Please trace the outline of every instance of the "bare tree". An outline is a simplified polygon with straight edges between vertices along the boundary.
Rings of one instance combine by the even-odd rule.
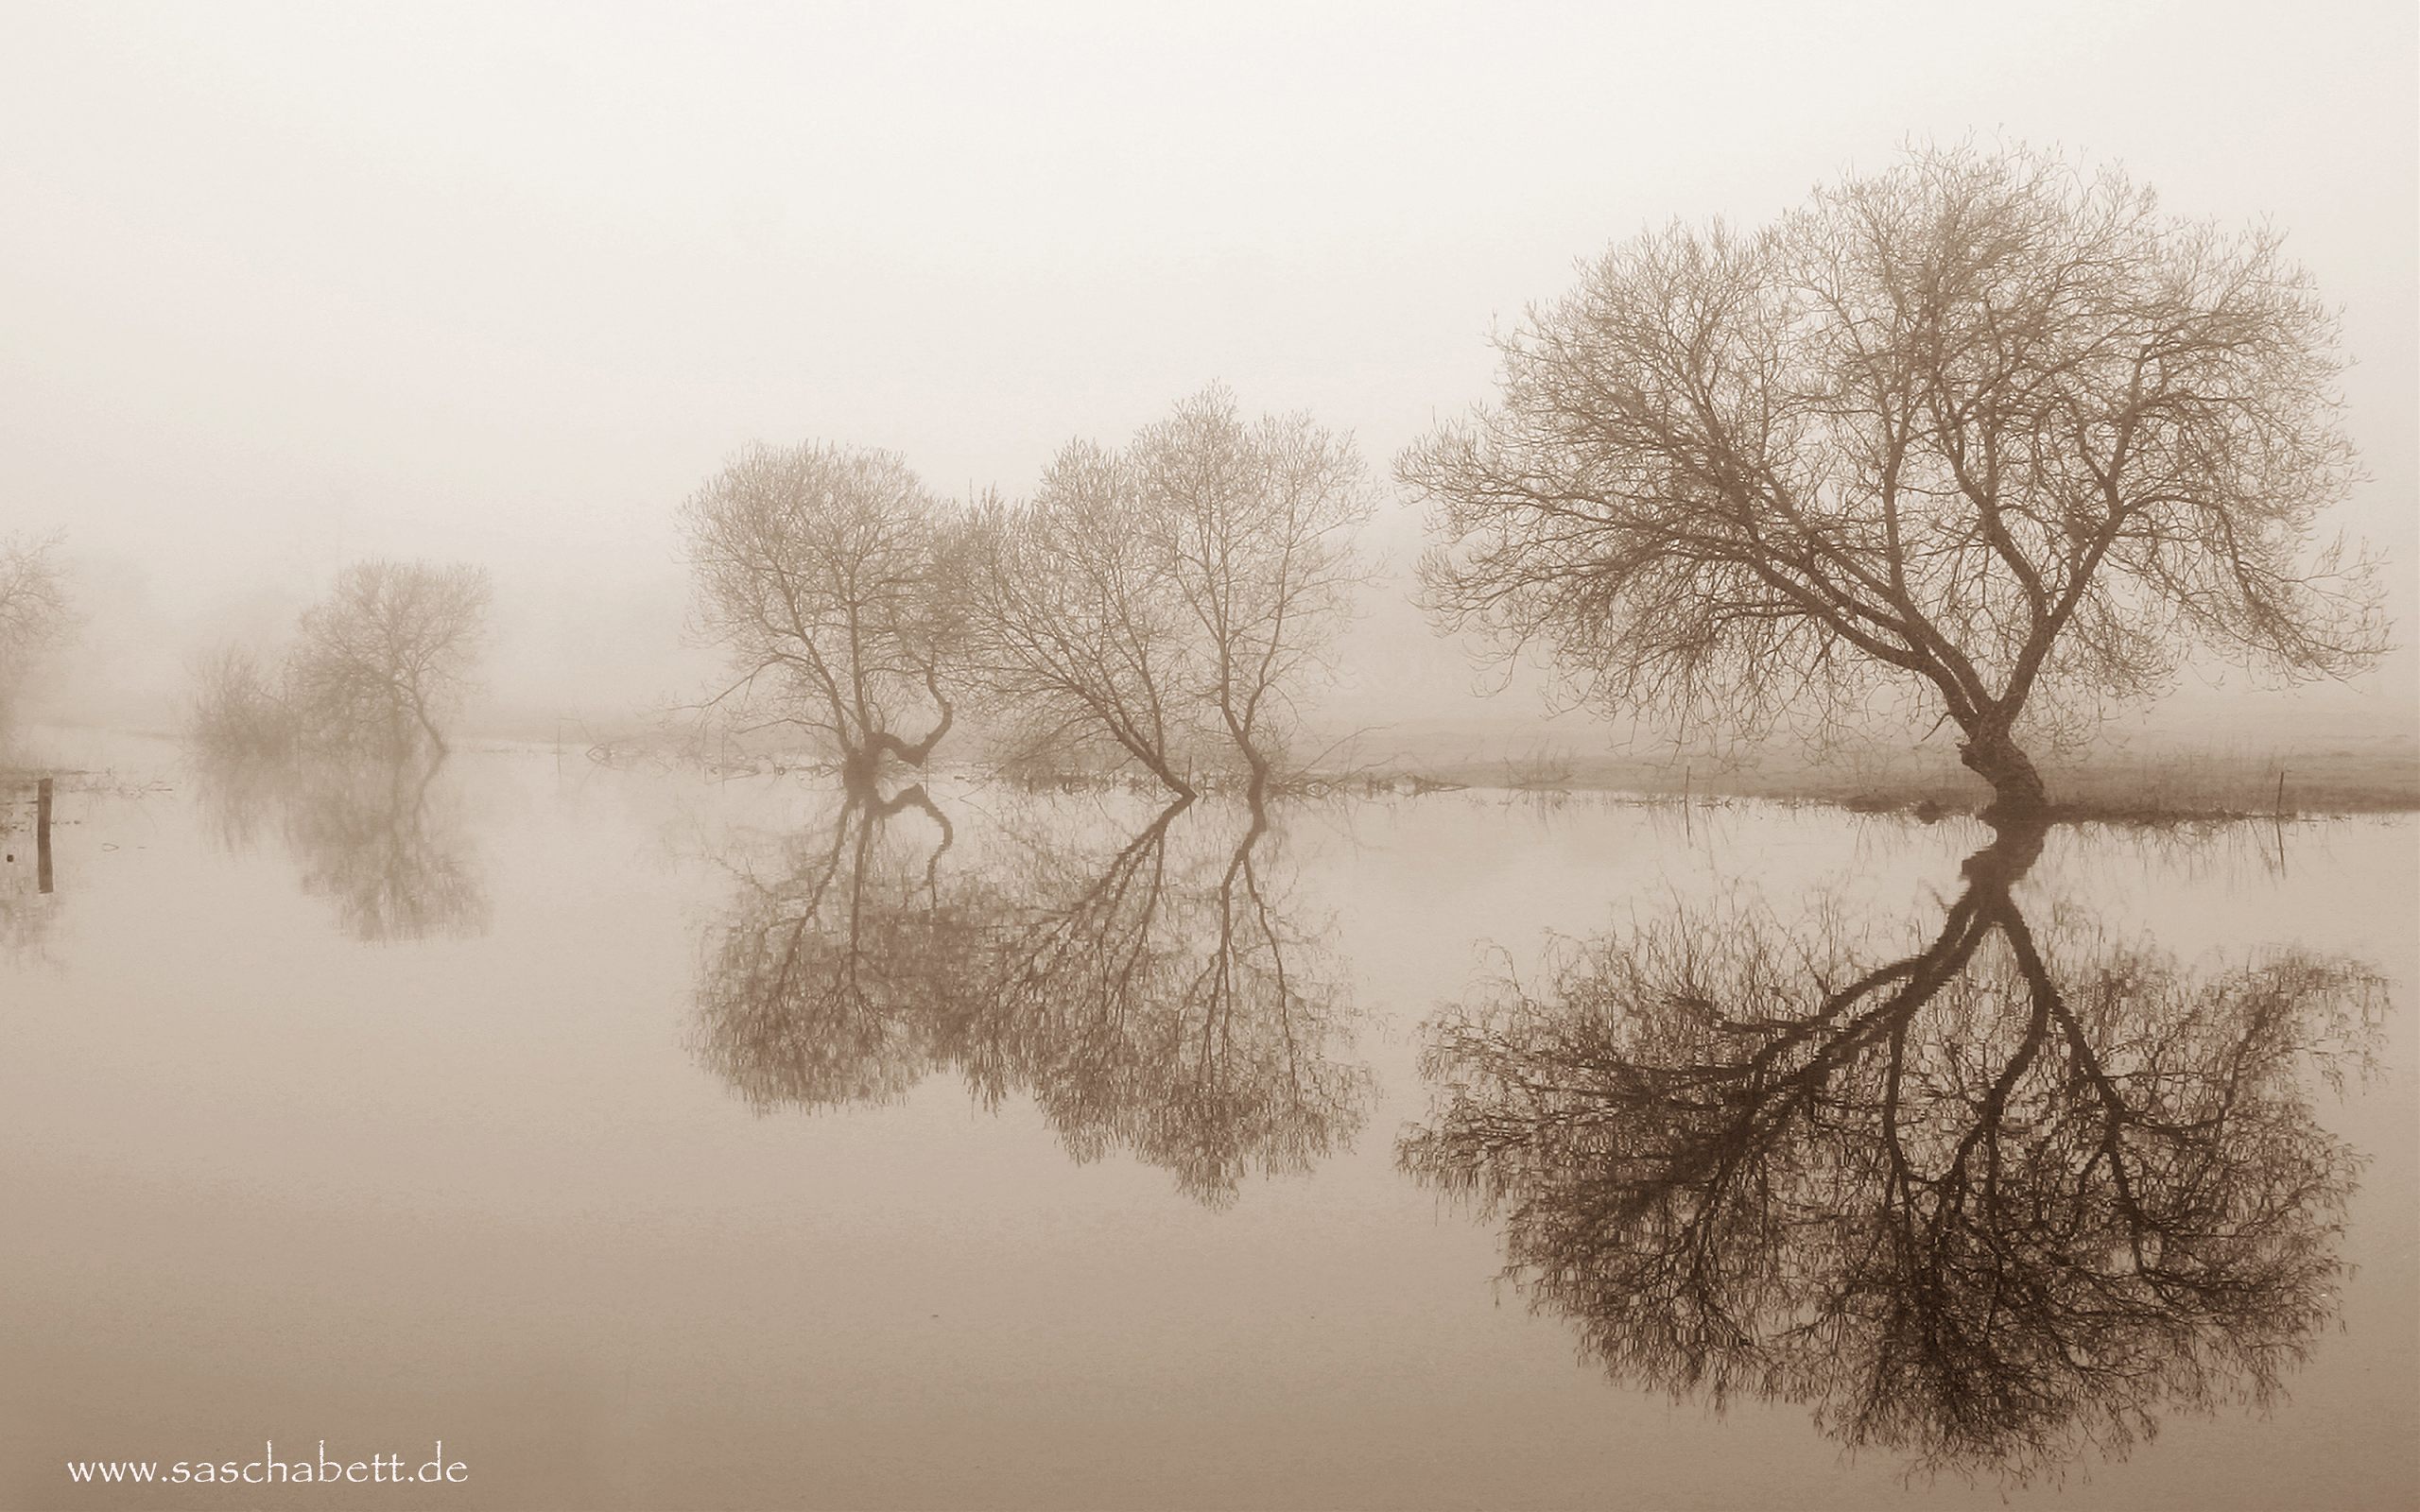
[[[1247,771],[1253,799],[1265,795],[1309,689],[1366,574],[1353,539],[1374,502],[1354,445],[1298,414],[1245,423],[1226,389],[1213,386],[1115,453],[1080,441],[1063,450],[1030,504],[991,511],[978,534],[977,634],[985,679],[1002,704],[1032,716],[1045,735],[1074,731],[1107,741],[1181,796],[1193,792],[1188,757],[1195,748],[1223,744]]]
[[[896,454],[811,443],[784,448],[755,447],[737,457],[688,500],[683,510],[697,593],[697,619],[703,635],[728,651],[736,678],[716,699],[737,698],[766,724],[786,724],[816,732],[837,747],[851,782],[868,785],[887,759],[922,768],[954,722],[946,665],[964,629],[950,580],[959,570],[950,558],[961,533],[946,525],[941,507]],[[910,719],[924,723],[921,736],[901,732]]]
[[[1122,455],[1079,440],[1061,451],[1031,501],[1013,507],[994,500],[975,519],[971,552],[972,657],[994,706],[1025,749],[1049,751],[1103,743],[1182,797],[1194,794],[1188,761],[1201,676],[1186,609],[1167,567],[1167,552],[1140,507],[1133,470]]]
[[[47,539],[28,541],[13,537],[0,542],[0,730],[6,730],[15,695],[31,660],[65,638],[71,620],[62,575],[54,556],[56,541]]]
[[[1352,592],[1367,576],[1353,538],[1375,507],[1360,458],[1351,440],[1317,426],[1307,415],[1271,416],[1247,426],[1226,388],[1216,385],[1178,405],[1175,415],[1139,434],[1130,451],[1146,507],[1167,544],[1176,587],[1205,639],[1206,696],[1250,774],[1251,798],[1260,800],[1300,713],[1296,703],[1350,612]]]
[[[328,598],[304,611],[286,672],[286,689],[305,739],[320,744],[350,745],[375,742],[400,747],[422,732],[439,752],[446,747],[436,718],[466,688],[481,644],[491,588],[486,572],[477,567],[373,559],[344,569]]]
[[[2288,679],[2345,675],[2369,663],[2385,644],[2374,562],[2339,543],[2313,551],[2316,523],[2357,475],[2338,418],[2336,320],[2268,229],[2237,234],[2160,214],[2149,190],[2047,156],[1920,150],[1892,172],[1846,180],[1759,232],[1676,228],[1615,248],[1571,293],[1502,340],[1502,405],[1408,450],[1397,471],[1431,502],[1442,543],[1423,565],[1426,598],[1447,626],[1485,632],[1509,655],[1533,641],[1551,648],[1579,696],[1632,711],[1760,732],[1786,719],[1837,720],[1878,693],[1897,693],[1959,727],[1962,761],[1994,786],[1996,812],[2039,808],[2047,799],[2025,740],[2080,740],[2108,700],[2157,693],[2195,649],[2222,651]]]
[[[286,669],[266,665],[251,646],[228,643],[204,653],[194,665],[195,689],[187,713],[186,732],[204,758],[223,765],[272,761],[291,755],[299,736],[293,705],[286,695]]]

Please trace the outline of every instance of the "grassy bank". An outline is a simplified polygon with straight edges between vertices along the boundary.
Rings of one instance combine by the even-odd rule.
[[[2057,812],[2064,818],[2152,822],[2283,815],[2289,816],[2420,811],[2420,749],[2384,748],[2297,752],[2283,756],[2238,751],[2173,751],[2106,755],[2042,765]],[[1861,812],[1972,813],[1989,801],[1988,788],[1953,761],[1846,759],[1834,764],[1782,765],[1683,763],[1539,752],[1518,757],[1439,762],[1382,773],[1411,784],[1499,788],[1518,792],[1624,792],[1651,798],[1737,797],[1834,803]]]

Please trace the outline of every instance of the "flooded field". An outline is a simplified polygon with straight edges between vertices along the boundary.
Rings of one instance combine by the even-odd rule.
[[[2420,1492],[2413,996],[2420,833],[2407,817],[2031,835],[1744,801],[1683,807],[1479,792],[1246,809],[945,779],[856,799],[812,779],[611,769],[550,749],[463,750],[441,762],[258,773],[195,770],[168,746],[114,741],[58,793],[54,891],[0,878],[0,1504],[334,1505],[324,1486],[68,1486],[68,1460],[233,1461],[443,1448],[468,1479],[413,1503],[465,1506],[2406,1505]]]

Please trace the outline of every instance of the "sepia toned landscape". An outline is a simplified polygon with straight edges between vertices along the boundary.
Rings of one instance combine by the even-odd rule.
[[[2420,30],[2391,6],[2282,20],[2155,6],[1936,18],[1884,5],[1654,13],[762,8],[16,7],[0,80],[0,181],[19,209],[0,396],[0,1507],[2408,1507],[2420,1500]],[[2079,83],[2071,60],[2135,76],[2133,96]]]

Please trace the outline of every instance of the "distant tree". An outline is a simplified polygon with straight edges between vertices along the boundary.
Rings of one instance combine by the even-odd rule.
[[[188,711],[186,732],[204,757],[225,765],[269,761],[291,755],[298,736],[294,710],[285,692],[285,668],[266,665],[256,652],[243,644],[225,644],[208,651],[194,666],[195,689]]]
[[[1063,451],[1032,502],[989,514],[977,534],[976,636],[991,689],[1051,731],[1085,731],[1108,741],[1180,795],[1192,792],[1184,754],[1203,742],[1226,744],[1246,770],[1253,797],[1265,794],[1300,714],[1299,705],[1349,613],[1352,590],[1366,577],[1354,535],[1371,515],[1374,501],[1354,445],[1298,414],[1245,422],[1227,390],[1213,386],[1115,454],[1080,441]]]
[[[1615,248],[1566,296],[1502,340],[1502,404],[1405,453],[1398,474],[1431,502],[1441,542],[1423,566],[1426,599],[1446,626],[1483,632],[1509,655],[1533,641],[1550,648],[1578,694],[1611,706],[1757,733],[1785,719],[1836,720],[1881,691],[1910,695],[1960,729],[1962,760],[1994,786],[1996,812],[2039,809],[2047,795],[2024,742],[2079,740],[2109,700],[2159,692],[2196,646],[2220,650],[2290,679],[2352,673],[2385,644],[2374,562],[2340,543],[2312,551],[2315,524],[2357,475],[2338,417],[2336,320],[2270,230],[2237,233],[2159,214],[2152,196],[2114,171],[2089,177],[2055,157],[1921,150],[1891,172],[1846,180],[1759,232],[1675,228]]]
[[[950,661],[964,631],[958,598],[951,585],[958,531],[947,527],[942,507],[896,454],[810,443],[783,448],[758,446],[738,456],[691,497],[682,510],[697,594],[697,621],[704,636],[728,653],[737,679],[716,698],[735,698],[771,723],[815,731],[837,747],[852,783],[869,784],[886,760],[922,768],[953,724]],[[918,736],[902,732],[908,721],[922,723]]]
[[[466,689],[481,644],[491,585],[483,568],[372,559],[345,568],[328,597],[302,615],[299,638],[287,661],[284,690],[305,740],[317,744],[405,746],[423,733],[439,752],[446,746],[436,717]]]
[[[1180,797],[1194,794],[1187,754],[1198,723],[1195,692],[1202,680],[1189,614],[1169,569],[1169,552],[1141,507],[1133,470],[1123,455],[1080,440],[1061,451],[1031,501],[1013,507],[994,501],[976,515],[970,557],[972,657],[1003,724],[1013,730],[1024,751],[1056,751],[1099,743],[1139,765]]]
[[[32,659],[64,640],[72,621],[62,574],[55,558],[55,540],[26,541],[13,537],[0,541],[0,730],[8,726],[18,688]]]

